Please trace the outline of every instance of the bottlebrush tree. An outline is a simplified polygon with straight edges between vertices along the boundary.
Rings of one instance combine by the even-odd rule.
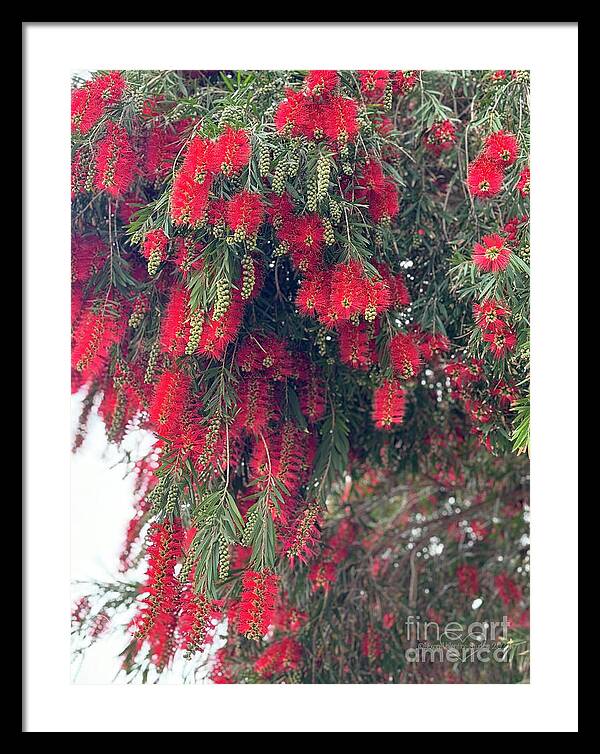
[[[514,681],[526,679],[528,646],[529,228],[529,81],[524,71],[368,71],[108,71],[72,83],[72,389],[83,401],[74,447],[81,447],[91,411],[103,418],[108,441],[119,445],[129,434],[148,429],[156,440],[147,457],[122,456],[135,481],[132,514],[120,560],[121,578],[94,587],[72,609],[76,652],[110,631],[123,632],[122,673],[145,681],[183,657],[192,678],[208,675],[215,683],[443,682]],[[405,652],[419,640],[406,626],[409,616],[466,623],[509,617],[506,663],[414,662]]]

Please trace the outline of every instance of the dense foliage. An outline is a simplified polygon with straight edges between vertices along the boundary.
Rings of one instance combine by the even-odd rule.
[[[134,508],[121,559],[122,580],[94,586],[73,608],[76,652],[109,630],[124,632],[123,673],[146,680],[169,667],[178,652],[185,656],[191,679],[207,674],[216,682],[497,682],[526,680],[528,661],[529,218],[528,75],[520,71],[257,71],[111,71],[74,83],[72,101],[72,379],[83,408],[74,445],[81,446],[90,412],[98,411],[112,444],[143,428],[156,436],[149,456],[123,459],[134,478]],[[413,615],[436,623],[498,620],[509,617],[503,662],[417,662],[406,654],[420,639],[406,619]]]

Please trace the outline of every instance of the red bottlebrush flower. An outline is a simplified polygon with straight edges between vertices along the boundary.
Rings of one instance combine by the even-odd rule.
[[[358,106],[355,100],[339,96],[335,96],[328,102],[326,111],[323,114],[323,130],[325,135],[330,141],[341,144],[354,140],[357,135],[359,130],[358,115]]]
[[[116,103],[121,97],[127,84],[121,73],[117,71],[113,71],[95,78],[87,83],[82,87],[73,90],[71,96],[71,117],[72,131],[87,134],[100,119],[108,106]]]
[[[308,575],[311,583],[311,590],[315,592],[322,588],[327,594],[332,583],[334,583],[337,577],[337,568],[334,562],[328,560],[321,562],[315,563],[311,568]]]
[[[298,490],[303,482],[304,461],[303,433],[297,425],[290,421],[285,421],[279,431],[271,458],[272,468],[271,474],[281,481],[290,494],[294,495]]]
[[[174,574],[174,568],[182,553],[182,544],[183,532],[180,521],[161,523],[154,522],[151,526],[148,536],[146,579],[143,592],[147,595],[143,600],[141,607],[134,619],[133,624],[137,638],[142,639],[148,636],[149,632],[156,628],[155,642],[159,643],[168,637],[160,635],[165,627],[163,620],[168,616],[175,615],[179,607],[180,585]]]
[[[439,156],[444,152],[450,150],[456,141],[456,129],[451,120],[445,120],[438,123],[433,124],[427,131],[423,137],[425,148],[437,156]]]
[[[200,413],[201,405],[197,399],[189,399],[188,405],[184,405],[181,416],[173,426],[173,430],[169,434],[170,452],[173,466],[182,466],[189,458],[198,468],[200,472],[205,464],[204,460],[200,462],[199,457],[207,458],[213,452],[218,450],[218,437],[216,441],[213,434],[211,438],[211,446],[208,450],[207,435],[208,431]]]
[[[264,219],[264,210],[260,194],[252,193],[248,191],[242,191],[230,199],[227,204],[226,215],[228,225],[235,233],[236,238],[240,240],[246,237],[251,236],[257,232]]]
[[[509,309],[503,304],[494,299],[486,299],[481,304],[473,303],[473,311],[476,325],[485,332],[502,332],[506,330],[506,317],[510,315]]]
[[[372,662],[381,657],[383,653],[381,635],[371,626],[369,626],[361,641],[361,653]]]
[[[205,353],[216,359],[222,359],[228,345],[234,341],[238,334],[244,315],[244,303],[237,289],[232,292],[231,302],[225,314],[218,320],[213,319],[211,311],[204,325],[198,348],[199,353]]]
[[[328,542],[328,547],[331,552],[328,557],[338,566],[348,555],[350,545],[354,540],[356,536],[356,528],[350,520],[343,518],[340,522],[337,530]]]
[[[273,396],[273,387],[271,382],[262,376],[253,376],[243,381],[238,392],[238,413],[235,418],[234,424],[243,428],[248,434],[257,436],[266,430],[271,413]]]
[[[225,230],[228,202],[224,199],[214,199],[209,202],[208,209],[208,223],[215,228],[215,232],[221,232]]]
[[[218,138],[213,147],[210,162],[211,169],[214,174],[220,172],[230,177],[239,173],[249,163],[251,152],[250,140],[245,130],[238,130],[228,126],[225,130]]]
[[[311,367],[307,375],[299,382],[298,391],[299,402],[302,413],[309,423],[313,423],[318,421],[323,418],[326,408],[326,384],[323,379],[319,374],[316,367]]]
[[[394,78],[394,90],[403,95],[407,94],[415,88],[419,80],[418,71],[409,70],[407,71],[397,71]]]
[[[372,192],[379,193],[383,192],[385,188],[386,180],[381,163],[375,159],[369,159],[365,164],[360,173],[359,180],[359,184],[364,191],[367,192],[366,196],[368,196],[368,192]]]
[[[296,303],[300,311],[307,316],[315,316],[325,312],[328,306],[330,296],[331,292],[329,274],[322,271],[316,271],[301,280],[299,286],[296,297]]]
[[[483,153],[483,157],[495,163],[506,166],[510,166],[516,161],[518,154],[518,144],[516,136],[514,134],[500,130],[488,136],[485,142]]]
[[[316,501],[312,501],[298,515],[289,530],[288,535],[284,544],[283,550],[293,565],[296,558],[305,564],[314,554],[314,549],[316,544],[320,537],[320,529],[321,521],[319,505]]]
[[[501,332],[495,332],[485,333],[483,336],[483,340],[488,343],[493,356],[497,359],[501,359],[505,354],[515,349],[517,340],[516,336],[511,330],[506,330]]]
[[[73,345],[71,357],[72,368],[81,374],[84,381],[97,377],[104,369],[109,352],[112,346],[119,342],[123,334],[125,323],[106,312],[97,312],[89,308],[81,317],[73,335]]]
[[[244,574],[242,581],[242,593],[238,621],[238,630],[248,638],[258,640],[267,633],[273,620],[275,608],[275,601],[277,594],[277,576],[269,570],[256,571],[248,569]]]
[[[102,96],[108,105],[114,105],[121,99],[126,87],[126,82],[122,74],[118,71],[112,71],[94,80],[93,84],[102,92]]]
[[[275,336],[260,334],[246,339],[238,349],[236,360],[242,372],[255,373],[262,372],[270,378],[282,377],[284,372],[288,374],[284,376],[291,376],[291,359],[285,340]]]
[[[299,664],[301,656],[301,645],[296,641],[290,637],[284,637],[268,646],[255,663],[254,667],[256,672],[263,678],[270,678],[276,675],[281,675],[297,668]]]
[[[359,74],[360,84],[362,93],[371,101],[378,101],[382,99],[385,93],[390,77],[390,72],[386,70],[362,70],[358,72]]]
[[[185,287],[176,284],[171,291],[171,296],[162,322],[160,343],[162,352],[181,357],[185,352],[190,333],[189,312],[189,290]]]
[[[210,141],[197,137],[190,141],[186,153],[183,164],[173,183],[171,199],[171,215],[175,224],[180,225],[187,224],[197,227],[203,224],[206,220],[210,189],[212,181],[212,173],[219,171],[213,164],[215,157],[215,146]]]
[[[419,342],[419,346],[424,357],[427,361],[432,362],[438,357],[448,352],[450,348],[450,341],[445,335],[439,334],[424,333],[423,337]]]
[[[159,266],[166,258],[168,239],[165,233],[162,229],[157,229],[146,233],[143,243],[141,247],[141,252],[148,261],[147,268],[149,274],[155,274]]]
[[[285,90],[286,98],[279,105],[275,114],[274,121],[277,130],[286,134],[297,136],[301,134],[306,123],[306,109],[308,102],[304,92],[300,91],[297,92],[290,88]]]
[[[144,100],[141,115],[145,118],[153,119],[158,117],[166,110],[163,104],[165,100],[164,96],[159,94],[160,95],[153,95]]]
[[[179,225],[188,224],[193,227],[200,227],[206,220],[211,182],[210,178],[201,183],[196,182],[190,174],[181,169],[173,183],[171,198],[171,214],[174,224]]]
[[[506,269],[508,265],[511,253],[511,249],[505,245],[505,238],[498,234],[490,234],[482,238],[482,242],[474,244],[472,260],[481,271],[495,273]]]
[[[308,619],[308,614],[299,610],[294,607],[288,609],[281,605],[278,611],[277,611],[275,623],[276,627],[283,631],[295,633],[304,625],[305,625]]]
[[[71,95],[71,132],[76,132],[87,133],[100,118],[103,110],[103,104],[100,98],[91,96],[93,91],[89,83],[86,85],[72,90]]]
[[[72,157],[71,166],[71,202],[79,194],[85,192],[88,177],[91,167],[88,156],[83,148],[79,148]]]
[[[403,422],[405,410],[405,394],[400,382],[397,380],[385,380],[382,384],[374,390],[373,397],[373,404],[372,417],[376,427],[380,429],[390,429],[395,425],[401,424]]]
[[[294,211],[294,204],[289,194],[285,193],[280,196],[276,195],[270,195],[270,205],[266,210],[269,221],[277,231],[282,227],[283,223],[288,221],[293,217]]]
[[[206,642],[207,635],[212,626],[211,621],[215,613],[216,602],[207,599],[204,595],[196,593],[194,587],[194,568],[182,590],[181,597],[181,611],[178,621],[178,629],[180,636],[180,646],[188,656],[201,649]]]
[[[482,157],[478,157],[469,167],[467,181],[469,190],[472,196],[485,199],[495,196],[501,191],[504,178],[504,171],[502,166]]]
[[[513,241],[517,240],[517,236],[520,227],[528,222],[528,217],[525,213],[522,217],[513,217],[508,220],[503,229],[506,234],[509,241]]]
[[[337,320],[348,320],[355,315],[363,313],[367,304],[366,297],[364,272],[361,263],[356,261],[352,261],[348,263],[335,265],[332,269],[331,280],[331,292],[329,305]]]
[[[98,236],[92,235],[84,236],[73,236],[71,244],[71,249],[72,261],[71,268],[72,282],[78,282],[82,284],[86,284],[92,275],[96,274],[104,264],[108,255],[108,249]]]
[[[492,417],[492,412],[490,408],[478,400],[466,399],[465,402],[465,408],[471,419],[476,424],[488,424]]]
[[[379,272],[386,283],[390,291],[392,307],[405,307],[410,305],[411,299],[404,276],[401,273],[393,274],[385,263],[375,263],[374,266]]]
[[[376,360],[376,356],[375,345],[371,338],[370,330],[367,324],[363,323],[356,325],[350,322],[343,322],[338,326],[339,338],[340,357],[342,362],[356,369],[368,370]]]
[[[160,181],[165,179],[171,171],[175,160],[181,148],[184,133],[190,124],[190,120],[182,120],[168,128],[156,127],[152,128],[146,140],[145,147],[145,158],[143,167],[144,175],[151,181]]]
[[[393,614],[389,613],[385,613],[383,616],[382,622],[385,629],[389,629],[393,627],[395,622],[395,617]]]
[[[471,359],[467,364],[459,362],[448,364],[444,367],[445,374],[449,377],[454,388],[461,392],[471,384],[482,380],[485,375],[481,360]]]
[[[523,594],[521,589],[506,572],[502,572],[495,577],[494,582],[496,588],[502,601],[506,606],[514,603],[518,603],[523,599]]]
[[[410,335],[399,333],[391,339],[389,346],[390,360],[395,372],[403,378],[407,380],[415,377],[421,366],[420,348]]]
[[[479,593],[480,589],[479,580],[479,575],[476,567],[463,564],[457,567],[456,574],[458,581],[458,587],[459,591],[469,597],[476,597]]]
[[[164,437],[174,434],[178,429],[185,405],[191,381],[190,377],[179,371],[165,371],[161,375],[157,383],[149,411],[151,420],[158,434]]]
[[[129,136],[125,128],[109,120],[107,124],[105,137],[99,142],[96,164],[95,185],[98,190],[105,190],[112,196],[117,196],[125,194],[129,188],[133,180],[136,167],[136,156],[130,142]]]
[[[371,322],[380,314],[390,308],[392,301],[391,291],[387,281],[367,277],[364,281],[365,308],[363,313],[366,320]]]
[[[214,164],[215,160],[215,145],[208,140],[198,137],[194,137],[188,144],[184,160],[182,165],[181,172],[185,174],[195,182],[201,184],[211,177],[210,173],[218,173],[218,167]]]
[[[322,262],[322,251],[324,240],[324,230],[322,221],[317,213],[308,213],[296,218],[291,219],[283,227],[278,235],[282,241],[287,241],[290,247],[292,261],[297,269],[302,272],[313,270],[320,266]]]
[[[498,398],[500,405],[508,409],[518,398],[519,394],[515,386],[508,383],[503,380],[499,380],[492,388],[491,393],[494,397]]]
[[[521,171],[517,185],[517,188],[523,198],[527,197],[530,192],[530,167],[528,166]]]
[[[381,192],[371,192],[368,199],[370,215],[375,223],[388,222],[392,220],[398,213],[399,209],[399,204],[398,193],[396,185],[393,181],[386,181]]]
[[[314,70],[308,72],[304,82],[306,90],[309,94],[316,97],[326,95],[333,93],[339,82],[339,76],[336,70]]]

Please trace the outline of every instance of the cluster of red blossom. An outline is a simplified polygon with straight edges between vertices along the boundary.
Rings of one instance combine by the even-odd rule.
[[[337,71],[329,70],[310,71],[306,77],[303,89],[297,91],[290,88],[286,90],[286,99],[278,106],[275,116],[275,123],[277,130],[290,136],[303,136],[309,139],[326,139],[334,146],[343,146],[355,139],[359,130],[358,114],[359,110],[357,102],[339,92],[340,77]],[[414,88],[418,82],[417,71],[359,71],[361,90],[365,98],[372,102],[382,101],[388,93],[406,94]]]
[[[516,336],[506,323],[510,313],[506,306],[494,299],[486,299],[480,304],[476,303],[472,306],[476,325],[482,330],[483,338],[494,358],[499,359],[503,357],[509,352],[513,350],[516,344]]]
[[[211,629],[221,616],[220,605],[217,601],[208,601],[201,595],[195,593],[193,585],[194,576],[193,569],[183,583],[177,577],[175,571],[188,546],[191,532],[185,532],[180,521],[151,524],[148,536],[146,581],[143,587],[138,610],[131,623],[131,628],[136,638],[138,652],[147,641],[153,663],[159,669],[167,667],[178,648],[192,653],[211,640]]]
[[[250,141],[246,131],[227,127],[216,140],[210,140],[195,136],[188,144],[182,166],[178,172],[173,183],[171,198],[171,215],[175,225],[198,227],[206,222],[209,209],[209,197],[214,178],[220,174],[230,177],[237,175],[248,164],[251,152]],[[263,214],[260,196],[242,192],[240,196],[234,197],[228,205],[219,199],[211,203],[210,222],[213,224],[227,216],[235,225],[234,230],[246,223],[248,235],[252,235],[258,228],[262,220]]]
[[[349,548],[355,537],[355,527],[349,519],[343,519],[338,526],[336,532],[329,539],[322,551],[319,558],[311,567],[309,571],[309,578],[313,592],[320,590],[327,592],[337,576],[337,568],[347,557]]]
[[[444,367],[444,371],[450,382],[453,398],[462,402],[472,424],[472,432],[483,441],[487,449],[492,452],[491,440],[485,428],[490,427],[495,411],[509,408],[518,397],[516,386],[501,379],[490,385],[481,360],[472,358],[466,361],[458,360],[450,362]],[[480,309],[487,313],[489,301],[480,307],[476,304],[476,318]],[[491,308],[497,307],[497,302],[491,302]],[[493,331],[488,331],[484,336],[494,335]],[[495,400],[490,401],[488,395]],[[504,331],[505,337],[509,331]]]
[[[447,119],[446,120],[435,123],[427,130],[423,137],[424,144],[426,149],[438,157],[443,153],[451,150],[457,139],[456,128],[454,124],[451,120]]]
[[[396,71],[395,73],[387,70],[360,70],[359,75],[361,90],[366,99],[372,102],[381,102],[390,90],[394,93],[405,95],[414,89],[418,82],[418,71]]]
[[[287,673],[298,668],[301,657],[301,645],[293,638],[288,636],[272,642],[264,651],[254,666],[257,673],[264,678],[269,678],[276,674],[280,674]]]
[[[489,272],[496,273],[506,269],[508,265],[512,251],[506,244],[506,239],[501,235],[497,233],[483,236],[481,242],[475,243],[473,250],[473,261],[477,268],[484,272]]]
[[[503,186],[506,168],[514,164],[518,156],[519,150],[517,140],[514,134],[500,130],[488,136],[481,151],[474,161],[469,165],[468,174],[468,185],[472,196],[483,199],[489,198],[498,194]]]
[[[113,71],[108,74],[96,77],[89,81],[85,85],[72,90],[71,99],[71,129],[73,133],[86,134],[95,126],[109,107],[115,104],[121,99],[126,87],[125,79],[119,71]]]
[[[492,72],[492,78],[497,81],[508,80],[515,78],[519,71],[515,70],[498,69]]]
[[[470,566],[465,564],[462,564],[457,567],[456,574],[459,591],[469,597],[478,597],[480,589],[478,569],[474,566]]]
[[[503,603],[508,606],[509,605],[520,603],[523,598],[523,594],[522,590],[506,572],[501,572],[494,578],[494,584]]]
[[[254,662],[254,671],[265,681],[277,676],[289,677],[300,665],[302,658],[302,646],[296,637],[298,632],[306,623],[308,615],[292,607],[288,607],[289,599],[288,595],[281,595],[279,607],[264,617],[264,603],[260,603],[258,611],[253,607],[259,595],[255,591],[257,580],[261,579],[260,574],[253,573],[247,580],[252,591],[243,595],[240,603],[234,603],[227,612],[227,618],[231,629],[243,632],[249,628],[248,619],[252,627],[246,634],[252,636],[255,629],[262,631],[265,625],[271,639]],[[226,646],[217,651],[210,673],[210,678],[214,683],[223,684],[235,683],[237,680],[229,668],[232,653],[235,654],[235,642],[231,642]],[[252,612],[248,618],[249,608]]]

